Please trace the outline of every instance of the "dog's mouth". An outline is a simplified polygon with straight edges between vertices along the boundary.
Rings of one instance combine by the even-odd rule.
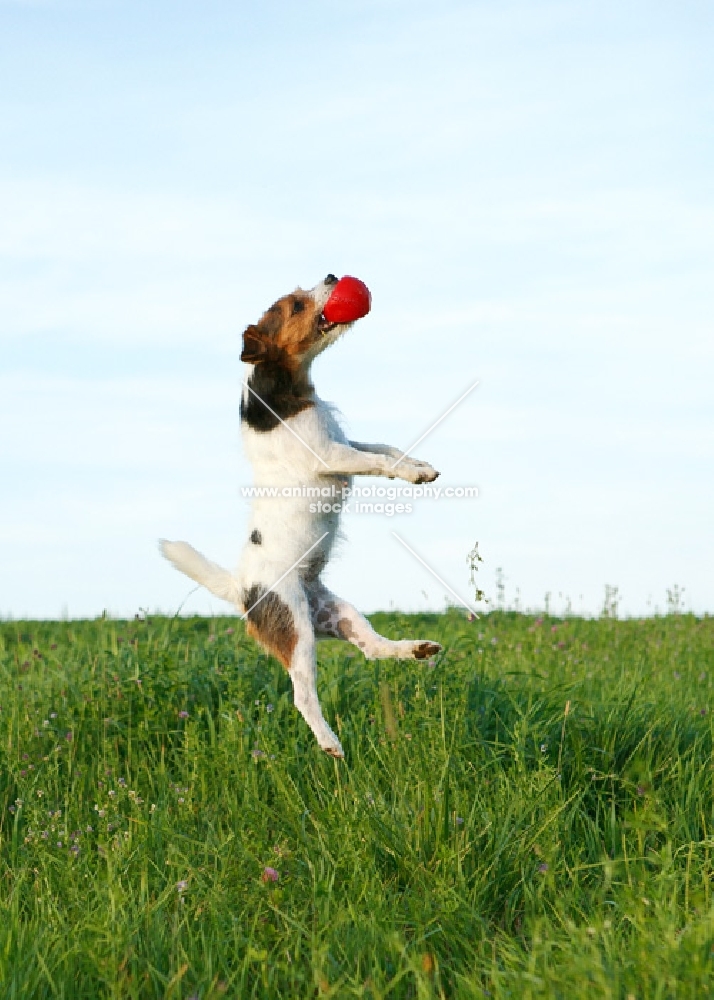
[[[338,327],[340,324],[328,321],[322,313],[318,319],[317,326],[318,331],[323,337]]]

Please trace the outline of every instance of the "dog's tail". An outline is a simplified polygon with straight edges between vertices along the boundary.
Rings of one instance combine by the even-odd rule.
[[[160,551],[176,568],[217,596],[233,604],[242,609],[242,600],[241,589],[237,580],[231,573],[205,557],[186,542],[180,541],[169,541],[161,539],[159,543]]]

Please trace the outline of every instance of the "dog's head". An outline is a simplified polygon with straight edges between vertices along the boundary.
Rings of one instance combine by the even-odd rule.
[[[257,324],[248,326],[243,334],[243,348],[240,360],[253,364],[270,364],[293,371],[307,365],[318,354],[337,339],[352,323],[328,323],[322,312],[338,280],[330,273],[325,279],[308,292],[299,288],[275,302],[264,314]]]

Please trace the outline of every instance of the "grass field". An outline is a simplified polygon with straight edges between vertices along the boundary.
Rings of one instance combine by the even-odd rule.
[[[347,759],[339,764],[321,753],[292,705],[288,678],[277,663],[261,653],[232,618],[0,623],[0,990],[3,998],[285,997],[700,998],[714,995],[714,842],[712,734],[714,619],[675,615],[644,620],[565,620],[495,612],[472,624],[453,610],[445,615],[376,614],[371,620],[387,635],[438,638],[446,651],[430,663],[367,662],[348,645],[327,642],[320,647],[321,693],[326,715],[338,728]]]

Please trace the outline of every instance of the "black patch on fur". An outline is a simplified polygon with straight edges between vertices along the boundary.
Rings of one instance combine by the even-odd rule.
[[[286,420],[314,404],[312,397],[312,386],[303,379],[296,379],[293,373],[278,364],[266,363],[256,365],[248,381],[249,390],[244,396],[241,402],[241,420],[257,432],[267,432],[274,429],[281,420]]]
[[[289,668],[292,656],[297,640],[297,635],[292,612],[288,605],[280,599],[278,595],[258,583],[243,591],[243,605],[247,612],[248,632],[283,663],[284,667]]]
[[[254,529],[250,536],[250,540],[253,544],[258,545],[262,545],[262,535],[258,529]]]
[[[326,558],[325,554],[318,551],[315,555],[311,556],[304,570],[304,580],[309,583],[314,581],[320,574],[323,570],[326,564]]]

